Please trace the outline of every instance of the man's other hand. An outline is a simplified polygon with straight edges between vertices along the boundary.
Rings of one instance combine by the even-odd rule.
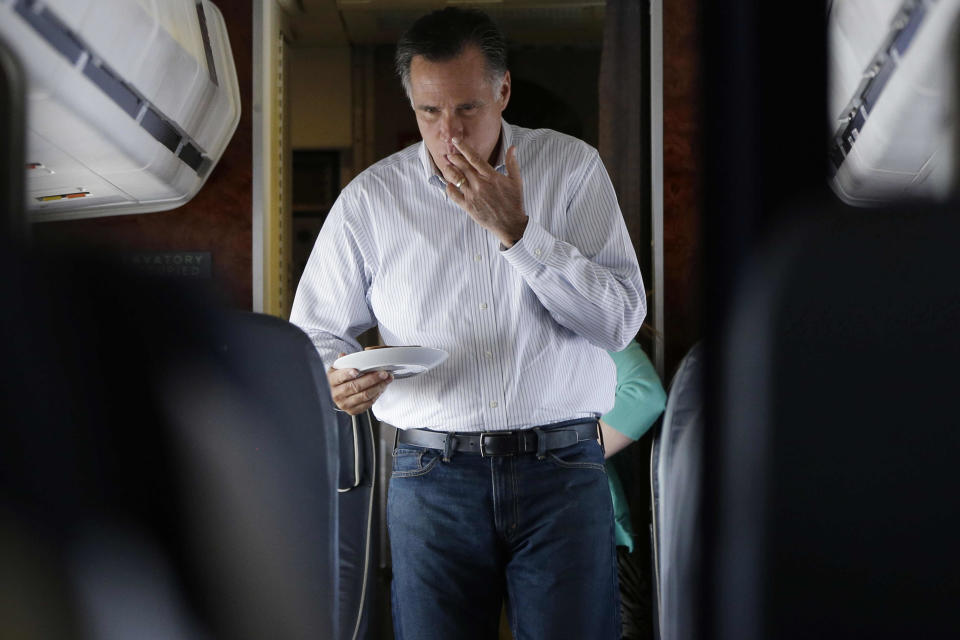
[[[352,415],[362,414],[370,408],[393,380],[393,375],[385,371],[375,371],[362,374],[356,369],[336,369],[332,367],[327,371],[327,375],[333,401],[339,409]],[[341,357],[347,354],[341,353]]]
[[[509,248],[522,238],[528,219],[523,208],[523,193],[519,165],[516,158],[516,147],[511,145],[506,154],[507,176],[500,174],[491,165],[464,142],[454,139],[453,143],[461,153],[447,156],[448,164],[441,169],[447,184],[447,195],[481,226],[494,234],[505,247]]]

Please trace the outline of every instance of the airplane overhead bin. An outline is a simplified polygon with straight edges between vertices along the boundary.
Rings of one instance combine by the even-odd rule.
[[[958,114],[957,44],[960,21],[960,0],[835,0],[829,4],[829,107],[835,135],[831,141],[829,168],[835,193],[848,204],[867,205],[911,197],[946,200],[960,177],[955,121]]]
[[[208,0],[0,0],[0,37],[12,47],[26,70],[29,82],[26,172],[26,201],[31,221],[69,219],[168,210],[186,203],[199,191],[224,151],[240,120],[240,99],[236,72],[224,21],[218,9]]]

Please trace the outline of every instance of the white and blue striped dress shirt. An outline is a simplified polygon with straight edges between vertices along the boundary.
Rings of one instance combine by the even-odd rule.
[[[356,336],[376,324],[387,345],[421,345],[447,350],[449,359],[425,374],[393,381],[372,408],[377,418],[402,429],[415,427],[466,432],[523,428],[584,416],[598,416],[612,408],[616,382],[615,366],[605,350],[621,351],[637,333],[646,312],[646,299],[638,263],[608,176],[596,150],[580,140],[549,130],[530,130],[502,123],[499,172],[504,173],[504,150],[516,144],[528,223],[522,239],[508,250],[448,198],[422,141],[381,161],[359,174],[342,192],[330,212],[310,256],[294,300],[291,321],[307,332],[328,368],[340,353],[360,350]]]

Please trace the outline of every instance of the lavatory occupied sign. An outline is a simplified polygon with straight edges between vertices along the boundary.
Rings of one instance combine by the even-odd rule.
[[[139,252],[128,254],[124,257],[124,263],[134,269],[152,275],[189,278],[211,278],[211,252],[170,251],[172,252]]]

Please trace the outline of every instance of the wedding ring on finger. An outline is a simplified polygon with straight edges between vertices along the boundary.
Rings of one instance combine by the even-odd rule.
[[[465,179],[464,178],[460,178],[460,180],[455,183],[455,187],[459,190],[465,181]]]

